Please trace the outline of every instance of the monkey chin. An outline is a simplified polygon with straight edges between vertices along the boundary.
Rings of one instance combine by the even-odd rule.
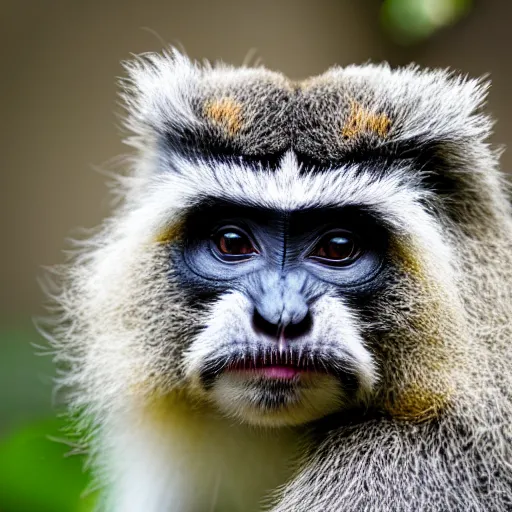
[[[314,421],[343,408],[350,399],[340,380],[336,376],[324,373],[310,371],[306,372],[294,372],[282,367],[271,367],[264,370],[227,371],[218,376],[210,391],[210,398],[223,413],[248,424],[264,427],[274,427],[295,426]]]

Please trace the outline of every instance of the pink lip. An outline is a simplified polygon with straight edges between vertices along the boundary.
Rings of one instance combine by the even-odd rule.
[[[269,379],[291,379],[297,375],[302,372],[299,369],[288,366],[271,365],[254,369],[246,370],[245,371],[258,375],[263,376]],[[245,372],[242,369],[241,372]]]

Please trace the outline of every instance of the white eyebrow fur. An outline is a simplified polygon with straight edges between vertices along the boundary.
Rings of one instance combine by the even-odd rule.
[[[274,171],[250,168],[242,164],[195,162],[179,157],[173,161],[175,170],[155,175],[151,180],[144,195],[140,197],[141,210],[137,215],[147,228],[148,220],[152,218],[157,229],[173,222],[177,215],[205,197],[214,197],[229,201],[272,209],[291,210],[319,207],[338,207],[356,205],[369,208],[396,229],[402,231],[414,231],[411,221],[416,227],[426,213],[418,205],[418,201],[427,198],[429,193],[417,186],[408,169],[396,169],[389,173],[383,173],[377,177],[375,172],[353,165],[342,168],[316,172],[301,173],[300,166],[294,154],[289,151],[283,158],[279,169]]]

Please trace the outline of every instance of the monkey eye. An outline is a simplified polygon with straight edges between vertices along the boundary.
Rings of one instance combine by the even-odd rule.
[[[324,235],[315,246],[309,257],[323,264],[337,266],[347,266],[353,263],[361,254],[361,249],[355,236],[351,232],[340,230],[335,230]]]
[[[258,254],[258,250],[254,246],[248,235],[238,228],[230,227],[225,227],[217,231],[212,238],[215,249],[215,251],[222,259],[235,261],[247,259],[254,255]]]

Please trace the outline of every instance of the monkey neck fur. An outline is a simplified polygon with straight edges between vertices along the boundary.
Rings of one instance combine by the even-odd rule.
[[[107,435],[105,439],[113,453],[113,467],[107,468],[113,477],[113,485],[106,509],[118,512],[155,512],[164,510],[203,511],[260,511],[263,502],[273,502],[272,494],[278,486],[285,484],[292,475],[295,459],[301,451],[303,434],[299,429],[254,427],[220,415],[208,405],[191,402],[180,393],[174,393],[137,407],[113,420],[112,430],[124,433],[112,439]],[[157,496],[144,490],[153,489],[155,480],[168,482]]]

